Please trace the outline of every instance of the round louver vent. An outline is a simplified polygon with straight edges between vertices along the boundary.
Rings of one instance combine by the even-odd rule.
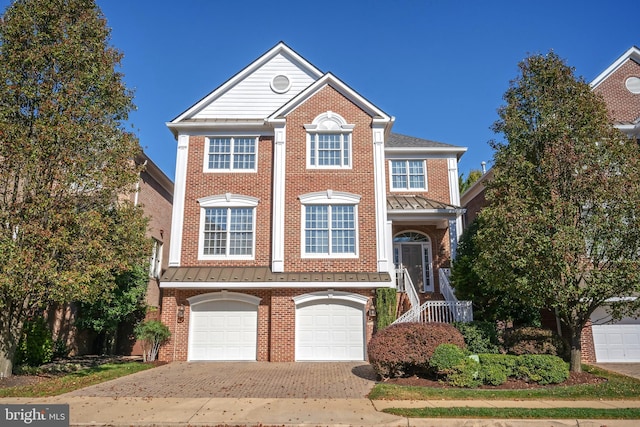
[[[625,84],[626,87],[631,93],[636,94],[640,94],[640,78],[638,77],[630,77],[626,79]]]
[[[291,83],[288,77],[284,75],[277,75],[272,79],[271,86],[272,90],[278,93],[284,93],[288,91],[291,85]]]

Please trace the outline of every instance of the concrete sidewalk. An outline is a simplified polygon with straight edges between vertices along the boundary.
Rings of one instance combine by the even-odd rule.
[[[388,407],[457,407],[473,406],[492,407],[522,407],[543,408],[566,407],[613,408],[640,408],[640,401],[600,401],[480,400],[372,401],[365,398],[353,399],[214,398],[183,398],[95,397],[62,395],[57,397],[36,399],[32,398],[2,398],[0,404],[55,404],[66,403],[70,405],[70,426],[124,426],[187,427],[226,425],[233,426],[438,426],[450,427],[489,426],[511,427],[524,426],[637,427],[639,420],[498,420],[476,419],[427,419],[407,418],[379,412]]]

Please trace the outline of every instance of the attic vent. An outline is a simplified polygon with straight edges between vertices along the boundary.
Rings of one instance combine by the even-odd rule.
[[[290,79],[284,75],[277,75],[272,79],[271,83],[271,87],[274,92],[281,93],[286,93],[290,89],[291,85]]]
[[[630,77],[626,79],[625,84],[626,87],[631,93],[636,94],[640,94],[640,78],[633,76],[635,77]]]

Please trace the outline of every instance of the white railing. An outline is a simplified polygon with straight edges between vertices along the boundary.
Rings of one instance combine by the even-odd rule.
[[[407,269],[400,265],[400,269],[396,269],[396,281],[399,291],[406,293],[409,300],[411,304],[411,309],[417,308],[420,304],[419,298]]]
[[[413,307],[392,323],[418,322],[422,323],[431,322],[454,323],[452,322],[469,322],[473,321],[473,313],[471,301],[460,301],[456,302],[446,301],[427,301],[419,307]]]
[[[446,301],[457,302],[459,301],[455,295],[455,290],[451,286],[449,279],[450,275],[450,268],[439,268],[439,274],[440,290]]]

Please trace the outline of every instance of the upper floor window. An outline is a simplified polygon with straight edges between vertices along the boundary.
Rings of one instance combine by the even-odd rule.
[[[352,140],[351,136],[354,125],[347,124],[343,117],[333,112],[329,111],[315,118],[312,124],[308,124],[304,125],[307,132],[307,167],[312,168],[351,168],[352,164]]]
[[[426,169],[425,160],[390,160],[391,180],[391,190],[427,190]]]
[[[253,259],[255,251],[255,208],[259,200],[251,197],[228,194],[208,197],[199,200],[202,209],[200,231],[200,259]]]
[[[357,257],[358,247],[357,207],[360,197],[346,193],[337,193],[329,192],[312,193],[299,197],[303,204],[302,221],[303,226],[302,235],[303,246],[302,251],[303,257]]]
[[[205,166],[205,170],[210,171],[256,171],[257,137],[208,137],[207,154]]]

